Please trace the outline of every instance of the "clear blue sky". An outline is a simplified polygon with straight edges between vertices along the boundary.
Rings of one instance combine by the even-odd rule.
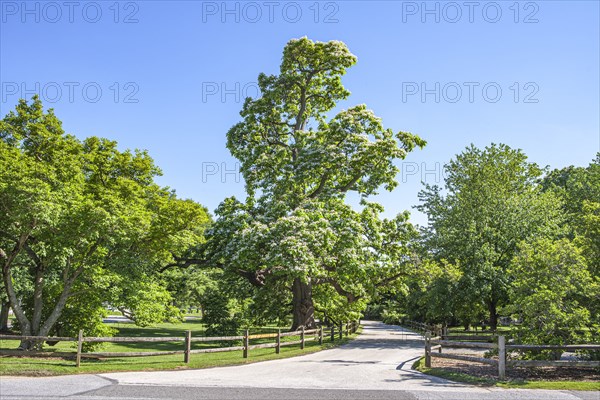
[[[283,47],[289,39],[304,36],[320,41],[342,40],[360,60],[343,79],[352,96],[340,108],[364,102],[377,113],[389,128],[417,133],[428,141],[428,147],[409,155],[398,178],[402,184],[393,192],[378,196],[389,216],[415,205],[423,179],[430,183],[441,181],[441,166],[470,143],[482,146],[499,141],[524,150],[533,162],[554,167],[588,164],[600,149],[599,1],[477,2],[408,2],[394,1],[288,2],[121,1],[74,2],[0,1],[0,6],[0,48],[1,116],[14,107],[19,98],[39,89],[46,104],[55,108],[67,131],[81,137],[96,135],[117,140],[122,148],[146,148],[165,172],[159,183],[175,188],[180,196],[192,198],[213,210],[227,195],[243,196],[243,182],[230,173],[222,177],[217,168],[235,169],[235,162],[224,145],[226,132],[239,118],[244,92],[252,96],[259,72],[277,73]],[[424,223],[425,219],[412,209],[415,222]]]

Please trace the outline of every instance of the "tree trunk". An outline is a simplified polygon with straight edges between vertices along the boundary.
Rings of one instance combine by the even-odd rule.
[[[20,330],[21,335],[31,335],[31,324],[24,311],[20,305],[13,286],[11,268],[11,264],[20,252],[28,237],[27,235],[22,234],[10,255],[7,255],[5,251],[0,248],[0,259],[4,260],[2,267],[2,276],[5,290],[14,313],[19,323]]]
[[[498,319],[497,306],[496,301],[490,301],[488,305],[489,313],[489,320],[490,328],[492,331],[496,331],[498,323]]]
[[[38,329],[33,330],[29,327],[28,329],[30,333],[23,335],[42,336],[47,336],[61,315],[64,308],[71,293],[71,289],[76,279],[84,268],[81,265],[77,270],[65,283],[61,294],[50,315]],[[41,350],[44,341],[36,341],[26,340],[21,342],[18,349],[26,351],[33,350]],[[43,307],[43,301],[40,301],[39,307]]]
[[[10,303],[6,302],[1,303],[0,312],[0,332],[7,332],[9,331],[8,324],[8,320],[10,307]]]
[[[312,287],[311,283],[307,283],[298,278],[294,278],[292,290],[293,292],[293,317],[292,332],[303,327],[307,329],[311,329],[316,328],[316,325],[314,317],[314,307],[312,297]]]
[[[34,307],[33,314],[31,322],[32,326],[32,332],[39,332],[42,317],[43,305],[43,298],[44,276],[44,269],[38,264],[36,271],[34,282]]]

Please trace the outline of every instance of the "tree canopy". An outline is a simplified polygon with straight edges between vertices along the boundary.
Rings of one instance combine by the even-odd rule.
[[[171,306],[169,293],[154,281],[156,268],[172,258],[172,254],[201,242],[203,229],[209,221],[207,210],[192,201],[178,199],[173,192],[158,186],[153,180],[161,172],[145,151],[119,151],[116,142],[94,136],[82,140],[64,133],[61,122],[51,110],[44,112],[41,101],[36,96],[30,105],[24,100],[0,122],[0,259],[2,263],[3,285],[23,335],[47,335],[53,328],[78,329],[92,314],[101,317],[107,302],[121,306],[142,323],[156,322],[178,314]],[[87,329],[104,329],[95,317],[96,324],[89,323]],[[69,316],[68,324],[60,320]]]
[[[510,278],[507,270],[521,242],[530,238],[556,235],[562,218],[559,210],[560,200],[550,192],[543,192],[537,183],[544,172],[536,164],[528,162],[524,153],[504,145],[493,144],[482,150],[471,145],[448,164],[444,188],[428,185],[420,194],[421,203],[417,208],[427,214],[429,222],[425,235],[425,242],[429,252],[437,261],[446,260],[458,267],[463,272],[455,295],[464,303],[483,305],[488,312],[490,324],[495,329],[497,324],[498,308],[507,303]]]

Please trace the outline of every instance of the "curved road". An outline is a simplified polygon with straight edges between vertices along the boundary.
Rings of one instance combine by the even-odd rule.
[[[345,400],[358,399],[512,399],[600,400],[599,392],[560,391],[484,388],[470,386],[432,377],[410,370],[412,363],[422,355],[423,343],[419,336],[400,327],[387,325],[377,322],[364,321],[363,334],[349,344],[333,349],[298,357],[237,366],[195,370],[152,372],[137,372],[40,378],[0,377],[0,399],[39,400],[63,398],[79,400],[132,399],[258,399],[262,400],[275,399],[341,399]]]

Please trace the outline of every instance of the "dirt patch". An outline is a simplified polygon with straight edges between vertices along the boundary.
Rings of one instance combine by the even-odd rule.
[[[508,379],[534,381],[538,380],[567,381],[581,381],[600,382],[600,370],[592,368],[556,367],[532,367],[530,368],[507,368],[506,373]],[[487,379],[497,379],[498,375],[497,367],[484,364],[470,363],[465,361],[446,359],[432,358],[432,367],[437,368],[442,368],[447,371],[460,373],[464,373],[470,375]]]

